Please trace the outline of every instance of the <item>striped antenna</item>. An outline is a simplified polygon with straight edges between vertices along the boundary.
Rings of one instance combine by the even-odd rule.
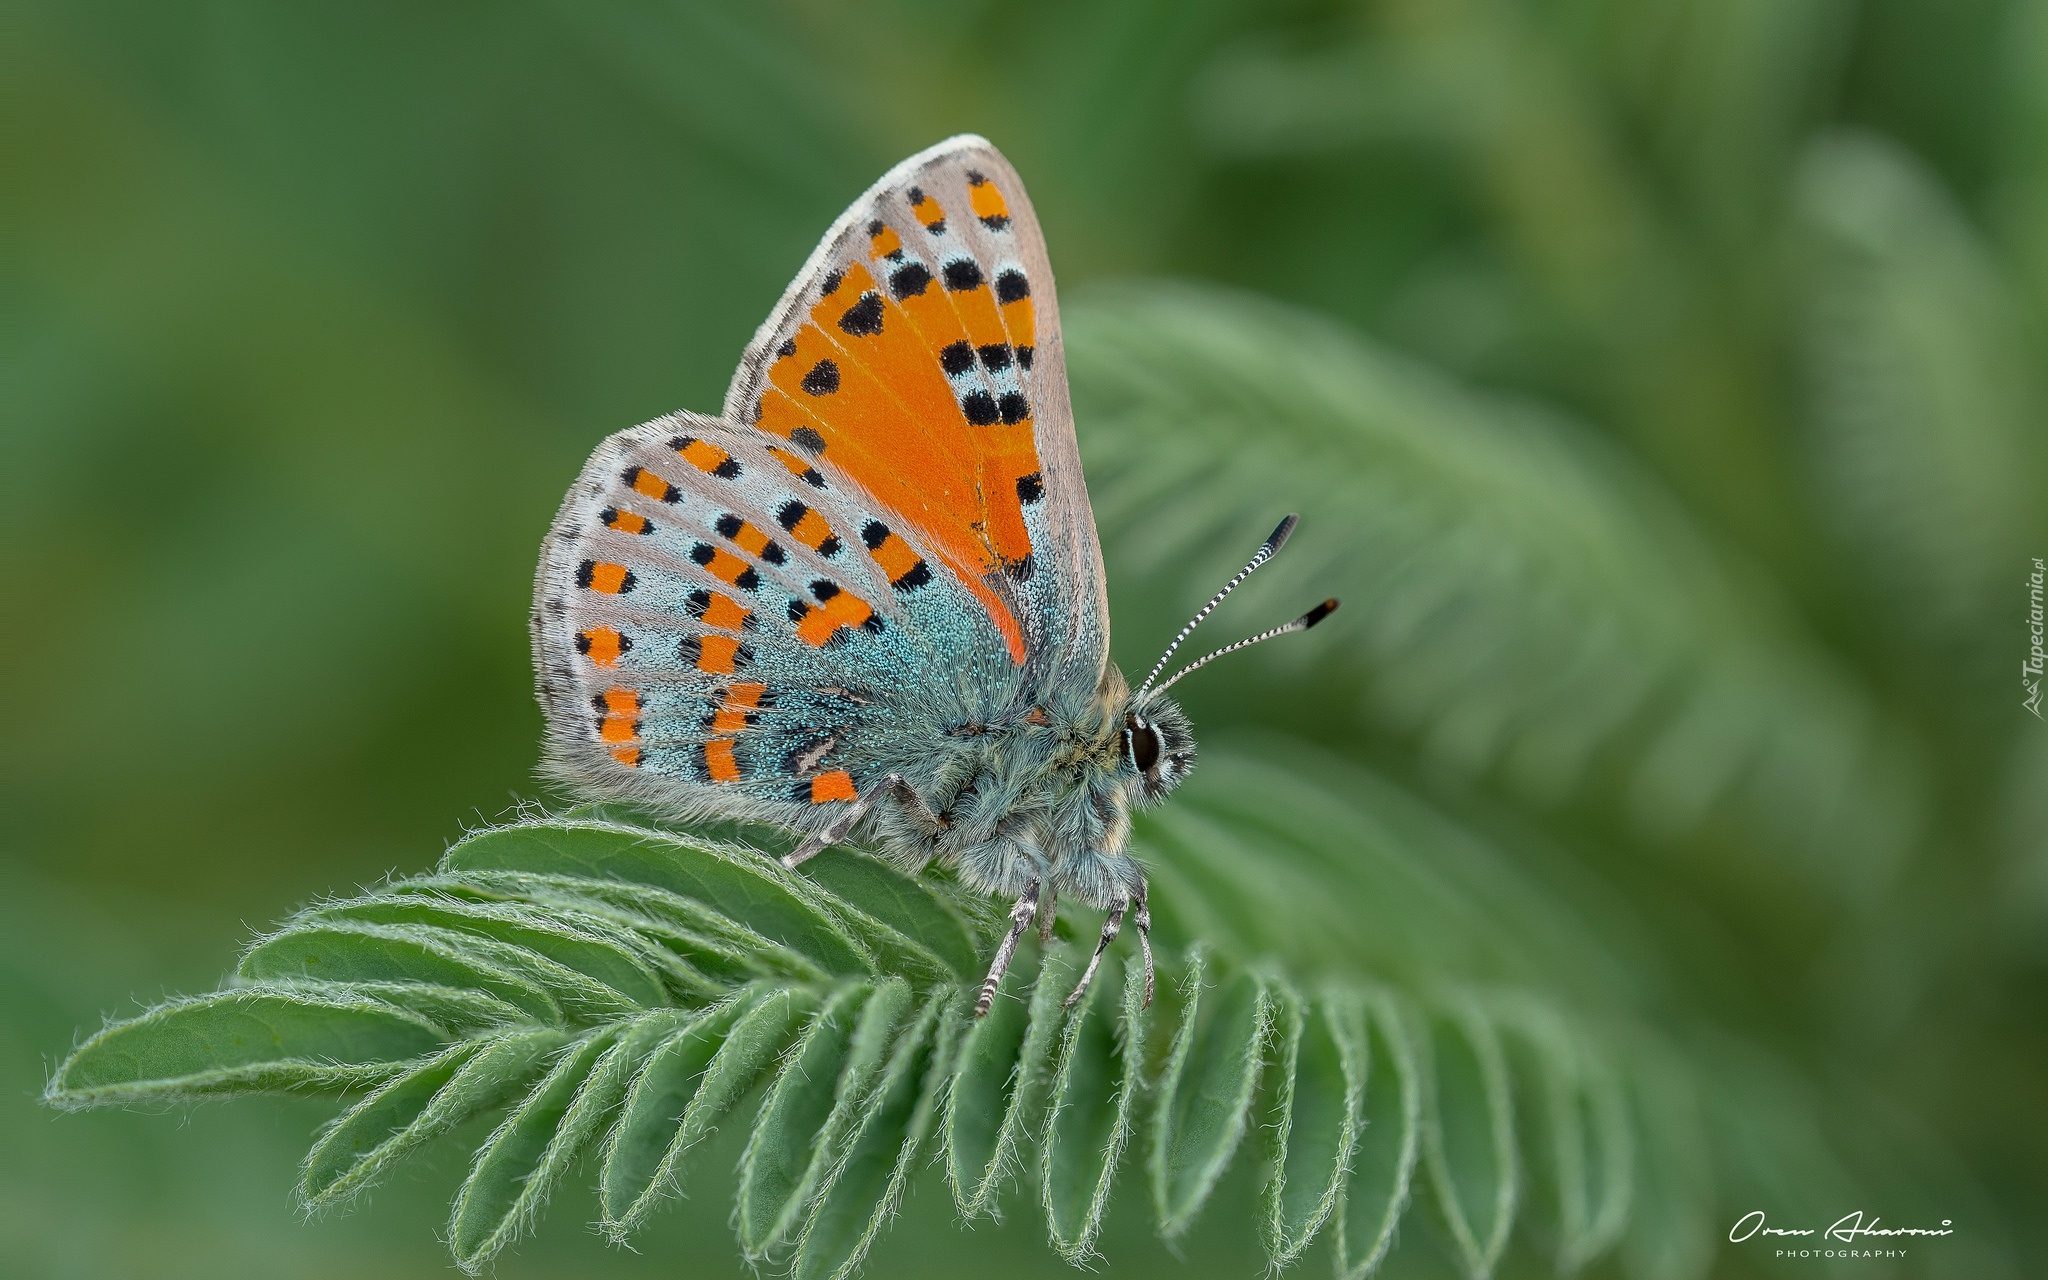
[[[1324,601],[1291,622],[1216,650],[1198,659],[1184,667],[1158,687],[1157,692],[1163,692],[1191,672],[1222,656],[1282,635],[1305,631],[1320,622],[1339,607],[1339,600],[1332,598]]]
[[[1150,689],[1177,649],[1232,591],[1285,545],[1299,521],[1299,514],[1289,514],[1279,524],[1246,565],[1211,598],[1182,629],[1158,660],[1137,693],[1141,696]],[[1173,677],[1178,679],[1185,671]]]

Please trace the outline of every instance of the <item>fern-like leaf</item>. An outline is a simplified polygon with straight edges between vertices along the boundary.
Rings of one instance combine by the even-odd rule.
[[[1542,1217],[1532,1236],[1569,1269],[1611,1249],[1632,1205],[1633,1103],[1620,1098],[1614,1049],[1555,997],[1606,998],[1575,969],[1524,950],[1494,962],[1484,950],[1393,987],[1374,982],[1370,964],[1338,922],[1242,920],[1204,942],[1186,930],[1241,893],[1230,875],[1328,875],[1336,903],[1387,895],[1357,861],[1343,799],[1296,774],[1289,794],[1307,827],[1286,832],[1227,803],[1244,770],[1226,749],[1212,765],[1223,787],[1192,785],[1171,840],[1185,867],[1223,877],[1207,890],[1159,863],[1160,1000],[1147,1008],[1143,969],[1118,948],[1075,1008],[1062,1005],[1085,954],[1070,940],[1026,949],[991,1016],[973,1018],[968,997],[998,933],[998,917],[943,878],[906,876],[857,852],[832,851],[798,876],[755,849],[591,814],[522,822],[467,838],[432,873],[303,910],[251,946],[229,987],[115,1024],[83,1043],[51,1081],[49,1100],[66,1108],[283,1090],[351,1098],[307,1154],[300,1189],[309,1210],[345,1206],[431,1142],[494,1115],[454,1199],[446,1237],[459,1266],[476,1273],[533,1228],[553,1191],[589,1156],[606,1234],[623,1243],[682,1188],[704,1137],[748,1098],[734,1218],[741,1252],[811,1277],[846,1277],[858,1268],[918,1170],[936,1163],[965,1214],[995,1214],[1019,1181],[1034,1188],[1054,1250],[1078,1263],[1095,1254],[1117,1180],[1141,1177],[1162,1235],[1180,1236],[1207,1210],[1235,1161],[1258,1161],[1257,1219],[1275,1263],[1288,1264],[1328,1230],[1344,1274],[1365,1275],[1386,1256],[1419,1185],[1467,1275],[1490,1275],[1522,1218],[1524,1169]],[[1490,930],[1480,917],[1442,916],[1429,927],[1452,938]],[[1322,966],[1314,982],[1291,970],[1283,934]],[[1552,992],[1501,984],[1513,969]],[[1415,911],[1398,890],[1378,911]],[[1375,855],[1426,861],[1423,846]]]

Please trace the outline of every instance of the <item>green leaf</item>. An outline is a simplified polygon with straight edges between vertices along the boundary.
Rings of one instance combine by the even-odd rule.
[[[680,1193],[682,1164],[691,1149],[790,1045],[803,1023],[818,1009],[818,994],[803,988],[749,988],[676,1031],[651,1052],[630,1089],[606,1147],[599,1181],[605,1232],[622,1243],[666,1196]]]
[[[799,1280],[843,1280],[856,1270],[898,1204],[920,1149],[930,1133],[937,1114],[937,1084],[968,1013],[968,992],[943,988],[929,995],[919,1016],[897,1042],[880,1084],[860,1107],[846,1152],[825,1176],[798,1243],[791,1274]]]
[[[397,1073],[392,1064],[438,1052],[447,1040],[442,1028],[388,1005],[341,992],[313,988],[280,990],[234,989],[169,1003],[130,1020],[111,1025],[81,1044],[55,1072],[44,1098],[64,1109],[119,1103],[170,1100],[232,1092],[332,1091],[379,1081]]]
[[[875,857],[836,847],[808,861],[799,872],[831,892],[840,903],[852,906],[909,940],[942,964],[955,980],[965,981],[978,975],[986,964],[976,933],[959,910],[934,890],[928,878],[903,874]]]
[[[1577,1272],[1614,1245],[1626,1216],[1633,1181],[1632,1144],[1624,1115],[1626,1104],[1607,1065],[1570,1033],[1554,1010],[1522,1000],[1496,1002],[1494,1009],[1515,1094],[1514,1113],[1527,1179],[1530,1216],[1544,1230],[1561,1274]]]
[[[749,1258],[763,1258],[794,1230],[845,1136],[854,1124],[911,993],[901,979],[871,987],[859,983],[842,989],[828,1000],[784,1064],[754,1125],[741,1165],[737,1214],[740,1245]]]
[[[1285,1267],[1297,1259],[1336,1212],[1354,1158],[1362,1124],[1367,1067],[1362,1026],[1340,1027],[1344,1020],[1358,1021],[1358,1011],[1327,1000],[1308,1007],[1290,987],[1276,989],[1276,1038],[1279,1045],[1272,1160],[1265,1187],[1264,1226],[1267,1250],[1275,1267]]]
[[[1505,1251],[1519,1202],[1520,1172],[1515,1140],[1512,1098],[1505,1057],[1495,1028],[1473,1002],[1461,998],[1429,1021],[1428,1052],[1430,1090],[1426,1095],[1427,1119],[1423,1129],[1423,1167],[1466,1274],[1476,1280],[1488,1278]]]
[[[440,987],[459,986],[480,990],[520,1009],[528,1018],[558,1024],[565,1019],[560,1005],[532,975],[519,972],[518,956],[501,948],[489,952],[483,943],[448,931],[409,926],[384,926],[351,923],[290,928],[257,944],[241,959],[240,974],[254,980],[306,980],[329,983],[417,983]]]
[[[847,931],[808,883],[758,852],[653,831],[602,824],[523,824],[482,832],[451,848],[440,866],[443,871],[509,870],[613,880],[652,885],[700,902],[811,959],[830,974],[874,973],[872,957]]]
[[[1135,1122],[1135,1102],[1142,1085],[1147,1013],[1143,1007],[1145,982],[1142,966],[1126,961],[1115,949],[1107,953],[1090,989],[1066,1018],[1048,1103],[1041,1157],[1041,1195],[1052,1243],[1061,1256],[1078,1265],[1092,1257],[1116,1172]],[[1115,1003],[1118,972],[1124,977],[1120,1003]]]
[[[474,903],[422,894],[365,898],[322,906],[301,917],[310,922],[357,920],[377,924],[417,924],[480,936],[536,953],[604,985],[639,1007],[659,1007],[670,998],[660,976],[662,964],[648,945],[630,933],[592,917],[558,909],[542,911],[519,904]]]
[[[667,950],[715,982],[730,984],[765,978],[816,980],[826,977],[826,971],[806,957],[699,902],[650,885],[577,877],[511,872],[480,872],[428,878],[431,882],[507,898],[584,912],[626,927]]]
[[[371,981],[354,981],[343,983],[294,982],[272,979],[263,984],[269,988],[324,989],[386,1004],[407,1012],[445,1029],[452,1036],[469,1037],[528,1021],[528,1012],[483,990],[455,988],[426,983]]]
[[[1046,1078],[1055,1037],[1066,1018],[1058,1003],[1078,974],[1078,957],[1070,945],[1057,943],[1037,955],[1021,950],[988,1014],[971,1022],[955,1062],[944,1102],[945,1169],[959,1209],[965,1218],[993,1215],[1005,1184],[1019,1167],[1022,1150],[1043,1107]],[[1013,986],[1029,989],[1023,1000],[1011,993]]]
[[[1177,956],[1162,941],[1183,920],[1169,898],[1192,891],[1230,904],[1299,902],[1287,934],[1341,963],[1342,925],[1406,909],[1456,957],[1464,935],[1498,932],[1497,920],[1420,907],[1459,884],[1370,874],[1360,843],[1414,844],[1401,858],[1455,866],[1460,852],[1411,813],[1361,827],[1305,757],[1272,776],[1228,761],[1212,764],[1223,790],[1188,797],[1189,820],[1173,824],[1174,857],[1156,882],[1165,982],[1158,1011],[1144,1007],[1144,973],[1129,945],[1111,949],[1086,1000],[1061,1007],[1085,956],[1073,943],[1026,947],[989,1017],[966,1015],[967,982],[940,982],[914,998],[911,983],[949,969],[920,938],[957,948],[990,913],[863,859],[831,877],[858,900],[668,835],[536,824],[536,845],[503,844],[486,861],[539,864],[565,832],[584,862],[576,872],[511,865],[458,867],[301,912],[244,956],[248,986],[156,1010],[96,1037],[52,1087],[60,1105],[279,1087],[369,1088],[316,1141],[303,1170],[301,1197],[314,1209],[345,1204],[434,1139],[503,1104],[506,1115],[479,1147],[452,1210],[448,1239],[460,1266],[480,1270],[527,1230],[583,1153],[594,1149],[604,1233],[623,1243],[681,1183],[688,1154],[765,1079],[763,1105],[748,1113],[735,1216],[743,1251],[754,1260],[779,1255],[803,1276],[850,1276],[887,1222],[930,1135],[942,1126],[947,1177],[965,1214],[991,1214],[1037,1138],[1036,1190],[1055,1249],[1076,1262],[1092,1257],[1125,1150],[1145,1125],[1147,1183],[1168,1237],[1194,1222],[1258,1116],[1266,1180],[1256,1219],[1276,1263],[1293,1261],[1333,1219],[1345,1274],[1377,1266],[1406,1211],[1412,1171],[1422,1159],[1466,1270],[1483,1276],[1511,1222],[1519,1122],[1537,1167],[1538,1221],[1566,1266],[1598,1255],[1628,1220],[1633,1116],[1589,1037],[1557,1009],[1525,992],[1494,988],[1433,1014],[1434,1058],[1419,1052],[1393,997],[1336,986],[1305,1000],[1282,973],[1196,944]],[[401,1040],[375,1051],[332,1052],[282,1038],[252,1067],[242,1040],[194,1039],[187,1021],[262,1007],[341,1037],[352,1019]],[[772,906],[743,922],[701,897],[620,878],[637,857],[708,864],[714,892],[761,891]],[[74,1088],[115,1041],[129,1058],[185,1054],[185,1075]],[[898,976],[826,975],[819,937],[857,939]],[[1260,875],[1260,860],[1318,839],[1333,844],[1290,876]],[[757,930],[778,915],[809,956]],[[1254,790],[1284,799],[1284,817],[1246,805]],[[1541,1088],[1518,1113],[1499,1086]],[[1158,1106],[1139,1107],[1149,1068],[1156,1070]],[[1264,929],[1249,917],[1225,934]]]
[[[622,1028],[607,1026],[563,1048],[551,1070],[484,1143],[455,1199],[447,1236],[458,1265],[474,1275],[529,1226],[569,1162],[592,1135],[601,1116],[595,1102],[583,1106],[585,1087],[600,1059],[617,1045]]]
[[[1365,1065],[1363,1125],[1354,1162],[1345,1181],[1336,1228],[1338,1271],[1343,1280],[1359,1280],[1375,1271],[1393,1248],[1397,1228],[1409,1205],[1413,1175],[1421,1153],[1422,1091],[1420,1066],[1404,1012],[1390,996],[1335,993],[1331,996],[1332,1028],[1350,1059]]]
[[[1158,1085],[1157,1113],[1150,1167],[1154,1202],[1162,1233],[1171,1239],[1187,1229],[1227,1167],[1245,1133],[1256,1093],[1271,1020],[1271,1002],[1264,979],[1246,970],[1227,978],[1210,995],[1203,992],[1208,970],[1207,954],[1199,947],[1191,950],[1181,1020]]]
[[[300,1192],[309,1209],[323,1209],[343,1202],[387,1175],[400,1159],[486,1109],[526,1089],[551,1054],[569,1041],[568,1033],[552,1028],[513,1030],[456,1044],[377,1090],[337,1118],[314,1145],[303,1163]]]

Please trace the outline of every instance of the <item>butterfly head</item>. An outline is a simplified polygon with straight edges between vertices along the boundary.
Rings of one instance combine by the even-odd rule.
[[[1133,696],[1122,720],[1120,772],[1135,784],[1134,800],[1143,805],[1157,802],[1171,792],[1192,769],[1197,755],[1191,723],[1185,713],[1171,699],[1156,695]]]
[[[1338,600],[1326,600],[1292,621],[1211,652],[1186,665],[1162,682],[1158,678],[1181,643],[1237,586],[1280,550],[1292,533],[1299,517],[1288,515],[1243,569],[1224,585],[1180,632],[1136,692],[1128,695],[1122,719],[1122,771],[1136,782],[1136,801],[1146,804],[1156,802],[1174,789],[1193,767],[1196,755],[1192,727],[1184,711],[1164,694],[1171,685],[1217,658],[1279,636],[1307,630],[1337,610]]]

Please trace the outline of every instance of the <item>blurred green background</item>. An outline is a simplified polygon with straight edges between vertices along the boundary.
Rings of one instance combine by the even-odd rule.
[[[1082,436],[1109,551],[1121,663],[1137,668],[1286,505],[1309,517],[1291,592],[1401,544],[1484,635],[1392,625],[1398,597],[1358,596],[1313,640],[1185,687],[1204,732],[1253,728],[1315,741],[1544,864],[1658,969],[1663,1023],[1756,1068],[1775,1110],[1712,1116],[1717,1240],[1739,1213],[1838,1184],[1894,1224],[1949,1216],[1967,1229],[1896,1274],[2040,1275],[2048,1173],[2048,731],[2020,707],[2031,557],[2048,555],[2048,4],[2038,0],[1399,0],[1261,5],[1221,0],[1044,3],[200,4],[29,0],[6,13],[8,204],[4,530],[5,851],[0,853],[0,1272],[38,1277],[442,1275],[451,1265],[434,1237],[461,1154],[406,1176],[351,1219],[300,1223],[289,1198],[295,1162],[327,1106],[294,1102],[58,1117],[35,1103],[48,1069],[99,1016],[216,983],[248,935],[307,899],[428,866],[449,839],[539,793],[525,617],[535,549],[562,490],[600,436],[677,407],[715,410],[741,347],[831,217],[893,161],[956,131],[985,132],[1027,176],[1061,275]],[[1268,476],[1247,511],[1129,494],[1149,415],[1188,422],[1262,377],[1284,389],[1313,381],[1325,347],[1396,389],[1373,412],[1451,432],[1462,467],[1530,500],[1506,515],[1473,483],[1390,536],[1428,497],[1359,480],[1302,493]],[[603,1249],[573,1197],[499,1270],[509,1276],[737,1273],[722,1195],[705,1191],[631,1254]],[[926,1190],[869,1273],[1057,1274],[1028,1208],[971,1234]],[[1256,1275],[1225,1226],[1175,1264],[1132,1213],[1107,1248],[1115,1272]],[[1596,730],[1512,739],[1499,723],[1565,725],[1473,673],[1585,710],[1611,693],[1619,709]],[[1184,567],[1132,512],[1148,503],[1217,539]],[[1743,1143],[1794,1131],[1815,1167],[1741,1160]],[[1725,1246],[1703,1262],[1730,1276],[1812,1269]],[[1216,381],[1131,377],[1150,341]],[[1657,637],[1581,644],[1570,684],[1545,659],[1547,635]],[[1301,603],[1271,587],[1226,623],[1239,633]],[[1481,555],[1437,554],[1503,528],[1532,531]],[[1259,293],[1192,292],[1129,283],[1165,277]]]

